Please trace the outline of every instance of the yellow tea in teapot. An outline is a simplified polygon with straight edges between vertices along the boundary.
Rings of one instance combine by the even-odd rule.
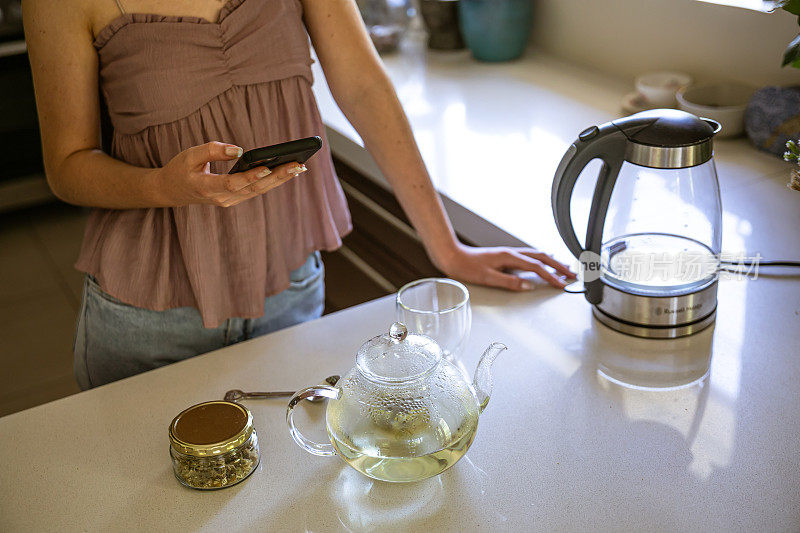
[[[405,482],[421,480],[439,474],[454,464],[466,453],[476,434],[478,419],[478,409],[467,407],[460,421],[452,427],[447,423],[445,417],[437,417],[438,425],[432,425],[430,413],[423,409],[399,412],[385,411],[362,419],[348,431],[343,431],[346,426],[341,419],[341,410],[336,408],[336,402],[332,402],[327,411],[327,423],[328,433],[337,454],[355,469],[372,478],[392,482]]]

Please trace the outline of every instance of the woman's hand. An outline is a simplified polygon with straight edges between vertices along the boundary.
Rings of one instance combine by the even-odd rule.
[[[545,266],[553,268],[556,272],[569,279],[573,279],[577,276],[567,267],[546,254],[534,249],[528,248],[495,247],[489,248],[470,247],[459,243],[453,251],[435,262],[440,269],[449,276],[462,281],[503,288],[515,291],[531,290],[532,286],[531,282],[508,272],[510,270],[519,270],[533,272],[553,286],[564,289],[566,283],[551,273]]]
[[[229,207],[264,193],[285,183],[306,170],[305,166],[296,162],[284,164],[270,171],[267,167],[259,166],[242,173],[228,174],[214,174],[210,172],[210,162],[234,160],[242,155],[242,148],[234,145],[217,142],[211,142],[187,149],[177,155],[163,167],[156,170],[166,196],[165,201],[166,205],[209,204],[224,207]]]

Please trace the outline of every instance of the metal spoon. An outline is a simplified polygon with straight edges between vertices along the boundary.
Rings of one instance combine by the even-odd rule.
[[[223,400],[230,401],[236,401],[244,399],[264,399],[282,397],[286,397],[294,395],[296,391],[282,391],[260,392],[244,392],[241,390],[236,389],[226,392]],[[326,378],[322,384],[325,385],[335,386],[340,379],[340,375],[333,375]],[[307,401],[314,402],[319,402],[325,399],[321,396],[308,399]]]

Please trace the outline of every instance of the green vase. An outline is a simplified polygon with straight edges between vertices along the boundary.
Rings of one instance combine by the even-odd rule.
[[[532,0],[461,0],[459,8],[460,21],[463,37],[475,58],[482,61],[499,62],[515,59],[522,55],[528,44],[532,20]]]

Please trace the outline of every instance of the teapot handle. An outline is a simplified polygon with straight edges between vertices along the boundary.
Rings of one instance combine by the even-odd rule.
[[[293,410],[296,405],[303,400],[313,398],[321,398],[338,399],[340,393],[340,389],[335,387],[321,385],[306,388],[298,391],[293,395],[288,404],[286,415],[286,420],[289,427],[291,436],[296,443],[310,453],[319,456],[326,456],[335,455],[334,447],[329,443],[321,444],[310,440],[303,436],[293,421]]]

